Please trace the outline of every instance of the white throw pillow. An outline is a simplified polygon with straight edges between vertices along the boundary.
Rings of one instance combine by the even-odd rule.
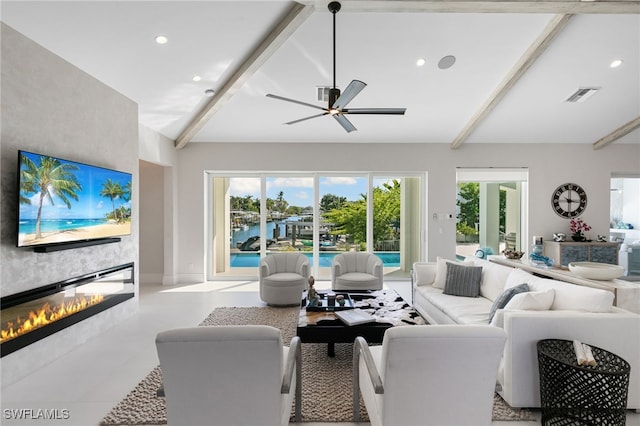
[[[504,307],[505,310],[549,310],[553,303],[555,293],[553,289],[547,289],[549,290],[533,291],[527,292],[514,295]]]
[[[436,276],[434,281],[432,287],[442,289],[444,290],[447,274],[447,263],[461,264],[468,265],[474,265],[473,260],[466,260],[462,262],[451,260],[445,259],[437,256],[436,272]]]

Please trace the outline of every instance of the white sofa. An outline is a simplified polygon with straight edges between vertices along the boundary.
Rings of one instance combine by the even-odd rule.
[[[443,288],[447,284],[447,267],[452,261],[440,259],[436,262],[419,262],[414,264],[412,272],[413,307],[431,324],[487,324],[494,301],[507,289],[526,283],[530,291],[515,295],[503,308],[496,311],[490,324],[503,328],[508,335],[497,379],[499,393],[511,407],[540,407],[539,381],[536,344],[540,339],[553,338],[576,340],[605,349],[625,359],[631,366],[627,408],[640,410],[640,315],[613,306],[613,293],[554,280],[542,278],[518,269],[512,268],[472,257],[464,262],[464,266],[482,267],[478,297],[465,297],[446,294]]]

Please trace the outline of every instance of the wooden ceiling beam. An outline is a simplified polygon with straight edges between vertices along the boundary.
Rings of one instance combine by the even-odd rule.
[[[413,13],[420,12],[443,13],[538,13],[561,14],[635,14],[640,13],[640,0],[624,0],[620,1],[598,0],[512,0],[508,1],[500,0],[341,0],[342,7],[341,11],[364,12],[396,12]],[[326,10],[326,0],[297,0],[302,3],[315,5],[318,10]]]
[[[193,138],[206,124],[214,114],[220,110],[247,81],[298,28],[313,12],[315,6],[308,4],[294,3],[282,19],[238,68],[225,83],[204,106],[191,121],[175,141],[175,148],[180,149],[187,145]]]
[[[616,140],[624,136],[638,128],[640,128],[640,116],[639,116],[620,127],[597,141],[593,143],[593,149],[596,150],[600,149],[612,143]]]
[[[553,17],[543,31],[525,52],[519,60],[485,102],[464,127],[451,144],[451,149],[457,149],[467,140],[469,136],[491,112],[508,93],[517,82],[528,70],[543,53],[557,36],[565,27],[574,15],[566,15],[560,14]]]

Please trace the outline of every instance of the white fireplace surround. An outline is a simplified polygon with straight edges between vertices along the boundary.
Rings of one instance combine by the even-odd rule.
[[[77,276],[132,262],[139,265],[138,110],[136,103],[4,24],[0,22],[2,67],[2,119],[0,152],[2,161],[0,195],[0,296],[4,297]],[[18,150],[26,150],[133,173],[131,235],[123,237],[118,243],[46,253],[37,253],[32,250],[16,248],[16,214],[17,168]],[[138,267],[134,271],[135,297],[6,356],[1,360],[2,386],[11,383],[29,374],[134,314],[138,306]]]

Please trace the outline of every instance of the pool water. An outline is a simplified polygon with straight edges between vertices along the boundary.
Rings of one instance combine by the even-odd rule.
[[[250,252],[247,253],[232,253],[230,259],[230,267],[259,267],[260,253]],[[400,267],[400,252],[377,252],[375,253],[383,262],[383,267]],[[319,267],[325,267],[330,268],[334,256],[341,253],[339,252],[319,252]],[[309,257],[310,265],[313,265],[312,252],[304,252],[302,253]]]

